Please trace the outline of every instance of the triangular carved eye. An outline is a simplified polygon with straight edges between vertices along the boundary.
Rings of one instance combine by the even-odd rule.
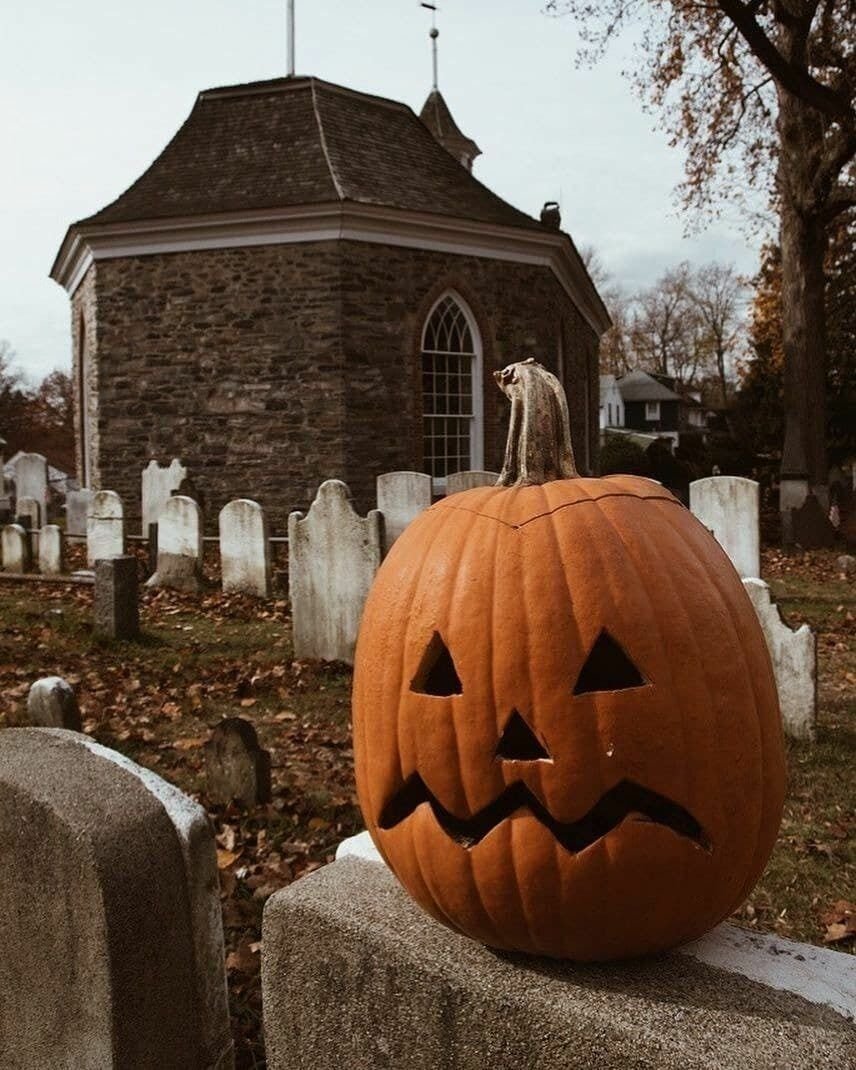
[[[575,695],[601,691],[614,691],[639,687],[647,682],[625,652],[606,630],[602,630],[598,637],[579,675],[574,691]]]
[[[435,632],[426,650],[419,668],[411,684],[411,691],[434,696],[450,696],[462,694],[462,685],[451,655],[440,634]]]
[[[500,759],[510,761],[527,761],[550,760],[550,755],[517,710],[514,710],[506,725],[498,745],[496,755]]]

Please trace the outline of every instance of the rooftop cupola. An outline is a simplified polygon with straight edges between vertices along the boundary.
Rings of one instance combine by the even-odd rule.
[[[473,162],[482,152],[475,141],[463,134],[456,124],[446,103],[439,89],[434,89],[429,95],[420,114],[420,118],[440,145],[461,163],[468,171],[472,171]]]

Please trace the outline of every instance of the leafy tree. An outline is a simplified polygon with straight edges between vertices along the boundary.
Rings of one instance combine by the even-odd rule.
[[[729,364],[741,337],[741,298],[744,287],[742,280],[737,276],[732,265],[712,263],[699,269],[694,275],[690,289],[690,298],[696,309],[702,325],[706,343],[710,350],[719,384],[721,405],[726,405],[728,401]]]
[[[666,118],[672,143],[686,149],[685,181],[681,189],[687,207],[715,206],[719,197],[735,198],[742,188],[767,187],[779,214],[779,242],[781,250],[785,425],[782,468],[790,472],[806,471],[811,485],[824,485],[826,478],[825,404],[826,353],[824,264],[830,228],[838,217],[856,207],[856,184],[853,160],[856,153],[856,6],[852,0],[583,0],[548,0],[547,10],[575,16],[590,56],[596,57],[629,22],[641,25],[639,63],[634,76],[638,89]]]
[[[50,373],[34,389],[27,384],[21,371],[14,365],[15,353],[8,341],[0,340],[0,436],[6,439],[6,456],[25,450],[43,453],[53,463],[68,472],[74,472],[73,393],[71,379],[67,372],[56,370]]]
[[[646,370],[674,378],[683,386],[692,387],[709,364],[711,355],[702,318],[693,296],[693,277],[688,263],[682,263],[676,268],[668,270],[653,286],[638,295],[632,320],[631,341],[637,366]]]
[[[749,443],[756,453],[770,455],[780,452],[784,427],[783,397],[785,386],[785,359],[781,313],[782,273],[781,251],[777,245],[769,244],[763,248],[760,268],[754,282],[749,339],[753,357],[740,367],[740,382],[734,413],[735,430],[740,438]],[[853,416],[856,411],[856,227],[842,218],[832,230],[826,268],[828,279],[825,310],[828,327],[828,360],[826,372],[825,397],[829,415],[828,436],[830,460],[837,462],[856,454],[856,427]]]
[[[6,448],[7,455],[25,447],[20,444],[25,441],[29,420],[29,397],[21,371],[14,366],[15,353],[8,341],[0,339],[0,434],[7,442]]]

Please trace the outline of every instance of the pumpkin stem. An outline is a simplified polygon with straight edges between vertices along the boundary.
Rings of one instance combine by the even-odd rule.
[[[511,401],[510,423],[503,468],[496,485],[507,487],[539,485],[552,481],[578,477],[572,446],[566,397],[560,381],[544,367],[530,358],[493,373],[498,385]]]

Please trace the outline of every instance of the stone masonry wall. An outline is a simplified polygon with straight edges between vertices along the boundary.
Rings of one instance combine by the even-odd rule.
[[[422,470],[421,339],[424,323],[438,297],[451,288],[467,302],[477,321],[483,345],[484,464],[487,470],[501,469],[508,423],[509,404],[493,380],[493,371],[531,356],[559,374],[559,335],[563,335],[564,383],[568,397],[577,463],[582,473],[596,460],[597,432],[597,339],[548,268],[466,256],[349,242],[343,243],[342,304],[348,385],[347,400],[349,433],[346,480],[359,503],[370,502],[378,473],[400,469]]]
[[[75,457],[78,478],[82,485],[102,489],[91,477],[97,473],[100,443],[98,431],[98,357],[97,334],[97,269],[94,263],[89,268],[72,301],[72,375],[75,404],[74,409]],[[87,435],[83,435],[84,411],[86,415]],[[84,440],[88,455],[84,457]],[[87,468],[90,477],[87,481]]]
[[[342,474],[344,394],[339,317],[339,257],[335,243],[216,250],[108,260],[98,264],[98,339],[100,375],[100,484],[120,492],[131,518],[140,515],[140,471],[152,457],[163,463],[180,456],[205,498],[208,527],[229,498],[250,497],[270,510],[273,530],[283,534],[288,510],[310,503],[319,479]]]
[[[500,468],[507,422],[507,403],[493,382],[492,370],[532,355],[557,372],[560,333],[578,464],[582,472],[595,460],[597,424],[597,341],[548,268],[356,242],[328,242],[181,253],[98,261],[74,297],[74,331],[86,321],[89,361],[92,486],[118,490],[130,518],[139,517],[140,471],[150,459],[182,458],[205,497],[209,529],[223,503],[238,496],[256,499],[268,510],[273,533],[284,533],[288,511],[308,506],[321,480],[340,477],[350,485],[361,513],[373,506],[375,476],[385,470],[422,468],[420,349],[422,325],[435,300],[446,288],[456,289],[469,304],[481,330],[484,352],[485,468]],[[79,340],[75,333],[75,375],[78,382]]]

